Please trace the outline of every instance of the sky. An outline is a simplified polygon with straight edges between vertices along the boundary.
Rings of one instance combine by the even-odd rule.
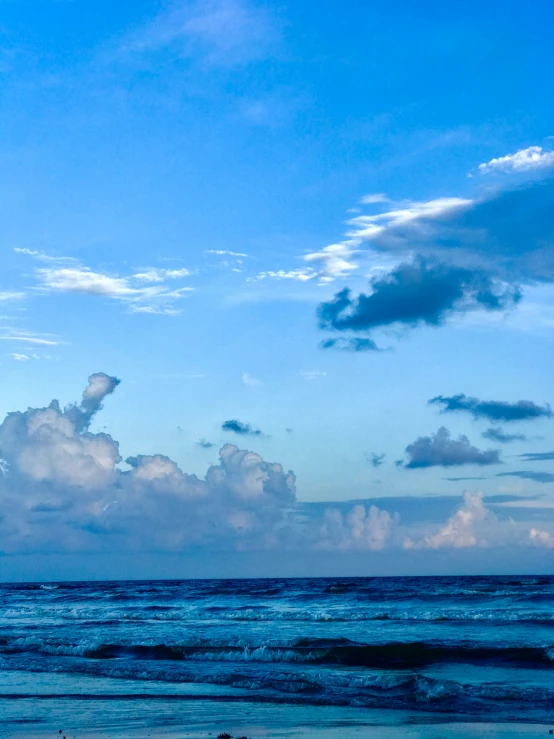
[[[552,364],[554,357],[554,99],[549,93],[554,62],[552,2],[536,0],[532,14],[521,0],[459,4],[430,1],[264,3],[251,0],[119,0],[0,0],[0,380],[0,579],[386,574],[547,571],[554,569],[554,456]]]

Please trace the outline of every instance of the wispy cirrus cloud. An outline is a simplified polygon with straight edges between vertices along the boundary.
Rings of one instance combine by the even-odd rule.
[[[348,276],[360,266],[351,259],[357,252],[357,242],[343,242],[330,245],[318,251],[306,254],[303,258],[306,263],[318,265],[318,271],[317,275],[321,283],[330,283],[337,279]]]
[[[251,282],[269,279],[282,280],[289,280],[301,282],[308,282],[319,276],[318,273],[312,269],[299,268],[291,270],[264,271],[259,273],[254,277],[247,280]]]
[[[0,290],[0,303],[7,303],[13,301],[20,301],[26,297],[26,293],[22,291],[18,291],[8,290],[4,291]]]
[[[173,269],[162,269],[150,268],[142,272],[136,273],[131,278],[136,281],[148,283],[161,283],[167,280],[177,279],[190,276],[191,272],[187,268]]]
[[[244,0],[199,0],[195,2],[175,2],[161,12],[148,25],[125,37],[120,52],[125,55],[149,54],[163,52],[182,58],[186,58],[214,67],[235,67],[265,59],[274,50],[280,39],[279,23],[274,13],[261,4]]]
[[[34,346],[53,347],[58,345],[61,343],[59,339],[51,334],[44,334],[29,332],[23,330],[19,330],[8,327],[3,327],[0,331],[0,341],[29,344]]]
[[[149,267],[133,274],[123,276],[102,271],[96,271],[73,258],[59,257],[51,257],[41,252],[18,248],[17,252],[43,262],[47,262],[49,266],[41,266],[34,271],[39,283],[32,289],[43,294],[66,293],[80,294],[108,298],[126,303],[130,312],[169,315],[178,315],[175,304],[193,291],[192,286],[175,286],[166,284],[190,276],[191,272],[187,268],[167,269]]]
[[[228,256],[238,258],[247,258],[248,254],[244,253],[227,250],[215,249],[206,250],[204,253],[217,256]]]
[[[349,225],[354,227],[348,234],[357,240],[365,240],[372,239],[390,230],[410,224],[416,226],[427,219],[437,219],[452,213],[469,207],[473,201],[469,199],[454,197],[442,197],[427,201],[406,201],[380,213],[358,216],[349,220]],[[381,200],[377,201],[373,200],[371,204],[387,201]]]
[[[244,385],[252,387],[263,387],[264,385],[263,381],[257,378],[246,372],[242,374],[242,381]]]
[[[121,301],[127,304],[131,312],[170,315],[176,315],[180,312],[174,307],[175,302],[185,297],[194,289],[190,287],[170,288],[160,285],[139,286],[143,280],[141,276],[137,278],[133,275],[126,277],[115,276],[95,271],[86,267],[66,267],[62,268],[45,268],[37,270],[37,276],[40,282],[40,288],[43,292],[60,293],[75,293],[106,297]]]
[[[311,381],[327,376],[327,372],[323,371],[299,371],[299,376],[306,380]]]

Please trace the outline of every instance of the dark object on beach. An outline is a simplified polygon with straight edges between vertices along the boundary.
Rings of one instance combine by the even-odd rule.
[[[232,739],[231,735],[229,733],[225,732],[223,732],[218,735],[217,739]]]

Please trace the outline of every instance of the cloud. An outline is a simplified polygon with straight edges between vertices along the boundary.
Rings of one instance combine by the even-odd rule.
[[[279,543],[280,527],[287,525],[290,508],[295,501],[295,478],[292,472],[285,473],[281,465],[264,461],[260,455],[227,443],[221,448],[218,464],[211,466],[203,479],[183,472],[174,461],[161,454],[131,456],[126,459],[127,469],[122,469],[118,442],[107,433],[91,433],[88,429],[104,398],[114,390],[118,381],[104,373],[95,373],[89,380],[80,404],[61,409],[56,399],[47,407],[9,413],[0,425],[0,490],[2,505],[0,520],[0,539],[3,552],[40,551],[95,551],[99,550],[176,551],[200,545],[208,545],[215,548],[270,547]]]
[[[386,456],[386,454],[371,453],[366,457],[368,461],[374,468],[378,468],[384,464]]]
[[[453,197],[444,197],[428,201],[405,201],[401,207],[396,207],[378,214],[357,216],[349,221],[349,225],[355,227],[347,234],[356,240],[371,240],[397,228],[401,228],[407,225],[417,227],[420,221],[439,218],[456,211],[467,208],[472,204],[471,200]]]
[[[492,311],[503,310],[517,303],[521,295],[516,289],[495,282],[490,276],[482,272],[419,259],[413,262],[401,264],[390,272],[371,281],[371,292],[353,297],[349,289],[345,288],[336,294],[333,300],[321,303],[318,309],[319,324],[322,329],[365,331],[393,325],[415,326],[421,323],[434,326],[442,324],[449,315],[480,309]]]
[[[207,439],[200,439],[197,443],[197,445],[201,447],[203,449],[210,449],[216,446],[215,445],[215,444],[206,440]]]
[[[523,434],[512,434],[504,432],[502,428],[490,428],[481,434],[483,438],[500,443],[510,443],[516,441],[527,441],[527,436]]]
[[[22,362],[28,361],[32,358],[31,357],[27,355],[18,353],[10,353],[10,355],[14,360]]]
[[[292,280],[302,282],[306,282],[315,278],[319,275],[315,270],[309,269],[298,269],[286,271],[285,270],[271,271],[267,271],[261,272],[253,278],[249,278],[249,281],[258,281],[267,279],[288,280]]]
[[[321,349],[330,349],[334,348],[352,352],[381,351],[374,341],[368,338],[360,337],[356,337],[347,339],[342,337],[338,338],[329,338],[321,341],[319,345]]]
[[[480,164],[478,167],[479,173],[486,174],[497,172],[509,173],[516,172],[526,172],[554,167],[554,151],[544,151],[542,147],[538,146],[530,146],[530,147],[502,157],[492,159],[488,162]]]
[[[47,334],[41,336],[24,331],[7,328],[0,329],[0,341],[19,342],[37,346],[47,346],[51,347],[56,346],[61,342]]]
[[[263,387],[264,383],[259,379],[252,376],[248,373],[243,373],[242,378],[243,384],[247,386],[256,387]]]
[[[258,437],[264,436],[263,432],[259,429],[252,427],[251,424],[239,421],[240,420],[232,419],[224,422],[221,427],[221,430],[235,433],[239,435],[257,436]]]
[[[441,413],[454,412],[468,412],[476,419],[487,419],[491,421],[500,421],[509,422],[531,420],[542,418],[551,418],[553,414],[549,404],[541,406],[529,400],[520,400],[515,402],[503,401],[482,400],[462,394],[451,396],[437,396],[429,400],[429,404],[442,406]]]
[[[221,256],[230,256],[240,258],[246,258],[249,256],[245,253],[241,253],[232,251],[224,250],[207,250],[203,253],[207,254],[211,254]]]
[[[356,241],[360,240],[373,251],[401,258],[415,253],[424,258],[447,262],[463,267],[487,272],[509,282],[531,284],[536,280],[554,281],[554,222],[552,218],[552,203],[554,199],[554,178],[537,181],[530,181],[514,189],[489,191],[480,199],[443,198],[425,203],[410,203],[405,207],[375,216],[362,216],[350,222],[355,227],[350,236]]]
[[[10,291],[0,291],[0,302],[6,302],[11,301],[20,300],[26,297],[26,295],[24,292]]]
[[[88,384],[83,393],[80,405],[72,405],[65,409],[65,416],[72,422],[75,429],[79,432],[84,431],[88,429],[93,418],[103,407],[102,402],[108,395],[112,394],[120,383],[119,379],[118,379],[102,372],[93,374],[89,377]]]
[[[341,551],[360,550],[379,551],[385,548],[389,541],[394,527],[398,521],[397,517],[372,505],[366,509],[364,505],[358,504],[353,507],[349,513],[345,515],[337,508],[329,508],[325,510],[322,521],[317,532],[316,549],[335,550]]]
[[[552,473],[529,471],[514,471],[512,472],[497,473],[496,477],[516,477],[522,479],[540,483],[549,483],[554,482],[554,474]]]
[[[443,480],[451,482],[466,481],[475,481],[487,479],[485,476],[460,476],[458,477],[452,477],[442,478]]]
[[[67,264],[78,263],[77,258],[66,256],[57,256],[51,255],[39,250],[33,250],[26,248],[15,248],[12,250],[16,253],[32,257],[40,261],[54,263],[60,263]]]
[[[306,380],[311,381],[327,376],[327,372],[321,371],[303,371],[299,372],[299,376]]]
[[[349,276],[353,271],[357,270],[359,265],[350,260],[358,251],[351,242],[343,242],[325,247],[319,251],[304,255],[303,260],[310,264],[314,264],[319,267],[317,275],[321,283],[330,283],[337,279]]]
[[[554,548],[554,535],[546,531],[540,529],[532,528],[529,532],[529,539],[532,544],[542,547],[550,549]]]
[[[36,274],[39,279],[41,292],[74,293],[106,297],[124,302],[128,305],[131,312],[173,315],[178,313],[173,306],[175,302],[187,296],[194,289],[190,287],[169,288],[161,284],[149,284],[145,285],[141,283],[162,283],[167,279],[175,279],[191,274],[186,270],[151,270],[126,277],[115,276],[95,271],[87,267],[77,266],[56,268],[52,267],[37,269]]]
[[[487,542],[479,535],[479,528],[486,522],[495,520],[494,515],[485,506],[483,500],[483,493],[465,491],[463,505],[447,520],[446,524],[435,533],[427,536],[419,541],[414,541],[408,538],[404,543],[405,548],[409,549],[418,548],[436,549],[447,548],[466,548],[480,546],[486,546]]]
[[[135,273],[132,277],[132,279],[142,282],[151,283],[161,283],[169,279],[178,279],[183,277],[190,276],[191,272],[187,268],[171,269],[162,269],[150,268],[143,272]]]
[[[532,452],[521,454],[518,456],[523,460],[531,462],[544,461],[554,461],[554,450],[549,452],[544,452],[540,453]]]
[[[160,13],[149,26],[127,38],[121,51],[126,54],[142,54],[166,51],[178,57],[192,58],[214,67],[235,67],[266,58],[279,39],[276,21],[265,8],[243,0],[199,0],[195,2],[180,2],[167,11]]]
[[[390,200],[384,193],[373,193],[375,194],[370,194],[363,196],[360,200],[360,204],[375,204],[387,202]]]
[[[462,435],[457,439],[452,439],[449,432],[445,427],[441,427],[434,436],[420,437],[406,448],[406,452],[410,458],[409,462],[404,465],[408,469],[418,469],[436,466],[449,467],[470,464],[486,466],[500,463],[499,451],[493,449],[481,450],[471,445],[467,436]]]

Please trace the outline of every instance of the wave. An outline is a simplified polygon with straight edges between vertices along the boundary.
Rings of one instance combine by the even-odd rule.
[[[301,639],[290,645],[277,646],[273,645],[245,646],[240,645],[111,643],[95,644],[84,642],[80,644],[57,643],[50,640],[44,642],[30,638],[10,640],[0,648],[3,654],[35,653],[49,655],[81,657],[92,660],[120,660],[222,662],[310,663],[316,665],[332,665],[362,668],[376,668],[384,670],[417,669],[436,664],[458,663],[499,666],[504,665],[537,668],[554,668],[554,647],[524,646],[486,646],[416,642],[393,642],[378,644],[360,644],[342,639],[335,640]]]
[[[554,610],[462,609],[405,609],[329,609],[274,609],[269,606],[261,605],[233,609],[222,605],[208,605],[200,607],[188,604],[181,607],[158,604],[143,604],[139,606],[123,608],[79,605],[24,606],[4,608],[0,617],[4,620],[60,620],[101,625],[119,621],[124,622],[180,622],[190,624],[200,624],[213,621],[234,622],[244,622],[355,623],[381,621],[416,623],[478,623],[495,625],[509,623],[534,624],[544,626],[554,625]]]
[[[249,662],[305,662],[318,664],[387,669],[416,669],[439,663],[456,663],[530,666],[535,667],[554,667],[554,649],[535,647],[483,647],[447,646],[414,642],[410,643],[391,643],[379,645],[341,645],[331,646],[314,644],[302,646],[280,648],[275,646],[243,647],[234,646],[226,647],[172,646],[161,644],[151,646],[141,645],[126,646],[110,644],[101,646],[85,653],[85,657],[96,659],[109,659],[125,657],[160,660],[181,660]]]
[[[60,672],[68,674],[139,681],[134,693],[125,693],[125,699],[155,697],[163,699],[211,698],[215,700],[227,699],[311,704],[437,711],[482,716],[484,711],[491,714],[517,717],[547,715],[554,703],[554,691],[549,685],[530,686],[513,681],[509,683],[460,681],[436,678],[415,672],[389,672],[373,673],[324,670],[316,667],[289,666],[286,670],[275,664],[271,670],[251,664],[238,669],[236,665],[221,664],[215,672],[211,665],[187,667],[185,663],[178,663],[179,671],[165,669],[165,662],[155,662],[150,672],[144,671],[144,663],[135,663],[131,660],[116,664],[110,661],[81,661],[57,666],[36,664],[29,670],[36,672]],[[214,685],[213,694],[199,695],[194,691],[188,696],[185,683]],[[242,691],[234,696],[222,695],[218,688],[223,686]],[[124,696],[117,690],[108,694],[113,700],[119,699]],[[163,693],[158,692],[160,681],[167,683]],[[171,688],[171,683],[180,685],[178,695]],[[148,682],[158,683],[153,691],[148,690]],[[101,690],[105,690],[105,683],[101,683]],[[96,692],[87,695],[98,697]]]

